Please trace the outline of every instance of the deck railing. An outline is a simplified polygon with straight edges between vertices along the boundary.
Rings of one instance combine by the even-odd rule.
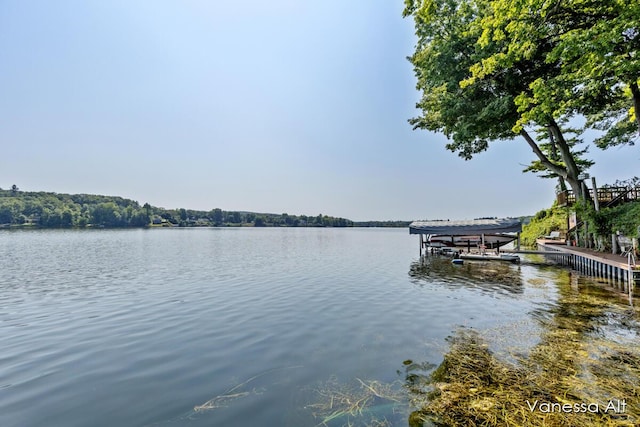
[[[640,200],[640,186],[634,187],[603,187],[597,189],[597,197],[600,204],[603,207],[616,205],[622,203]],[[575,193],[571,190],[561,192],[557,196],[557,201],[559,206],[568,206],[573,205],[576,201]],[[594,198],[593,190],[589,188],[589,194],[592,199]]]

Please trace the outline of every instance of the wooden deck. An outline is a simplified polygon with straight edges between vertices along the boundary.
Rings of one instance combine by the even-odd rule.
[[[636,269],[634,264],[629,265],[629,259],[620,255],[598,252],[590,249],[558,244],[552,244],[544,240],[538,242],[539,251],[536,252],[546,256],[563,265],[569,266],[574,269],[591,276],[601,277],[633,283],[640,280],[640,270]]]
[[[606,207],[628,202],[640,200],[640,187],[603,187],[597,189],[597,199],[601,206]],[[558,206],[568,206],[573,205],[576,201],[575,195],[571,189],[558,194],[557,197]],[[594,194],[593,189],[589,189],[589,194],[592,199],[594,199]]]

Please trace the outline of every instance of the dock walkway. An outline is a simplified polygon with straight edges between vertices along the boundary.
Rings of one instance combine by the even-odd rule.
[[[563,265],[569,266],[588,275],[602,277],[629,282],[640,280],[640,270],[636,269],[634,265],[629,263],[629,258],[620,255],[600,252],[591,249],[571,246],[567,246],[547,240],[538,240],[539,253],[540,253]]]

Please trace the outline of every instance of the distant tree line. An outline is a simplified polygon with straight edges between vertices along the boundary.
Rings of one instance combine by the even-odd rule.
[[[179,226],[186,227],[211,226],[301,227],[351,227],[355,224],[348,219],[320,214],[316,216],[258,213],[239,211],[225,211],[218,208],[207,211],[184,209],[166,209],[145,204],[140,206],[138,202],[120,197],[82,194],[71,195],[46,192],[23,192],[14,184],[9,190],[0,189],[0,226],[31,227],[114,227]]]
[[[15,185],[9,190],[0,190],[0,225],[31,225],[45,227],[85,227],[89,225],[111,227],[140,227],[149,224],[149,212],[140,206],[137,202],[119,197],[79,194],[75,195],[40,192],[21,192]]]
[[[361,221],[359,222],[354,222],[354,226],[359,227],[384,227],[403,228],[407,228],[412,221]]]

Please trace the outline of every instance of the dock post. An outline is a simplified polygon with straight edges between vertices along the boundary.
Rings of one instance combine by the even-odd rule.
[[[598,195],[595,177],[591,177],[592,183],[593,193],[593,197],[595,210],[597,213],[600,209]]]

